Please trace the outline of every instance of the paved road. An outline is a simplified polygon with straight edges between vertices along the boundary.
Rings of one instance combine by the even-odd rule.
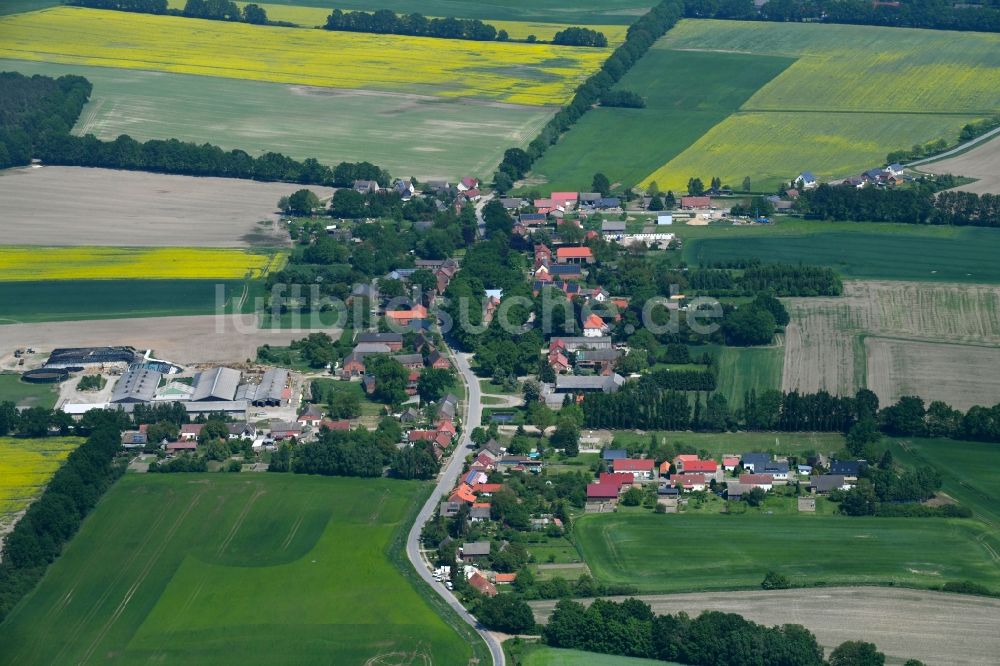
[[[1000,127],[999,127],[959,145],[954,148],[942,153],[936,155],[911,162],[905,165],[908,169],[914,167],[927,163],[942,160],[953,155],[985,141],[1000,133]]]
[[[454,452],[440,473],[436,487],[416,518],[407,539],[407,556],[418,573],[454,610],[461,618],[476,629],[490,649],[494,666],[505,666],[505,659],[500,642],[475,619],[446,587],[434,579],[420,552],[420,535],[422,527],[437,509],[441,496],[454,488],[463,468],[464,459],[471,443],[470,434],[473,429],[481,424],[482,412],[480,385],[469,364],[469,354],[451,354],[461,375],[467,391],[466,414],[462,424],[462,436]]]
[[[481,198],[479,202],[475,206],[475,210],[478,226],[478,234],[479,238],[485,238],[486,234],[485,221],[483,215],[483,209],[488,202],[494,198],[492,193]]]

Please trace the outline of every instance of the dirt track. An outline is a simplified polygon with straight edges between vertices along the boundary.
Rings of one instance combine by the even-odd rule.
[[[276,206],[278,199],[301,189],[298,185],[219,178],[206,178],[74,167],[14,168],[0,172],[0,234],[7,245],[76,245],[221,247],[278,246],[288,244],[287,234],[278,228]],[[331,196],[332,189],[311,186],[320,197]]]
[[[638,596],[659,613],[676,613],[682,610],[694,616],[704,610],[715,610],[740,614],[756,622],[768,625],[795,623],[804,625],[816,635],[819,642],[828,651],[845,640],[866,640],[875,643],[889,658],[888,663],[900,663],[908,658],[917,658],[929,665],[994,664],[1000,651],[1000,600],[996,599],[894,588],[820,588],[804,590],[763,591],[759,590],[737,592]],[[530,603],[539,621],[547,619],[556,601],[537,601]]]
[[[254,358],[257,347],[266,343],[274,345],[287,345],[291,340],[304,337],[309,332],[297,329],[267,330],[257,329],[250,315],[239,318],[230,316],[219,317],[209,316],[194,316],[117,319],[50,323],[16,324],[0,326],[0,357],[20,347],[31,347],[42,352],[58,347],[128,345],[144,349],[153,349],[156,357],[180,363],[239,362]],[[336,338],[340,331],[326,331]]]
[[[1000,194],[1000,139],[993,138],[967,152],[957,156],[917,167],[921,171],[938,174],[948,173],[978,179],[973,183],[961,186],[955,189],[980,194],[987,193]]]

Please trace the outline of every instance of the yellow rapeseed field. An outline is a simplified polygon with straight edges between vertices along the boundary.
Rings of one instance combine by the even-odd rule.
[[[326,8],[262,3],[254,3],[264,8],[270,20],[292,23],[305,27],[312,27],[324,25],[328,16],[335,5]],[[518,21],[503,21],[483,18],[483,22],[492,25],[499,30],[506,30],[512,39],[524,39],[534,34],[538,40],[550,41],[555,33],[570,25],[557,23]],[[603,33],[613,48],[624,41],[628,25],[587,25],[586,27]],[[168,6],[173,9],[183,9],[187,0],[169,0]],[[250,3],[244,2],[237,2],[241,7]]]
[[[534,105],[560,105],[569,99],[577,85],[599,67],[611,50],[516,43],[484,42],[271,27],[69,7],[0,17],[0,58],[140,69],[351,89],[368,89],[456,97],[467,97]]]
[[[259,254],[233,249],[193,248],[53,247],[19,247],[0,247],[0,282],[52,280],[121,279],[237,279],[262,277],[269,270],[278,270],[288,258],[282,252],[275,255]]]
[[[970,121],[972,117],[906,114],[849,113],[809,114],[774,112],[741,112],[730,116],[669,162],[643,180],[643,187],[655,181],[660,189],[686,192],[689,177],[700,177],[706,184],[714,176],[720,177],[725,184],[738,187],[745,176],[750,176],[754,189],[771,189],[809,169],[822,181],[861,171],[882,162],[888,146],[906,146],[951,135],[955,127]]]
[[[73,437],[54,437],[38,439],[29,439],[0,437],[0,519],[25,508],[32,499],[36,498],[59,466],[73,450],[83,442],[83,438]]]

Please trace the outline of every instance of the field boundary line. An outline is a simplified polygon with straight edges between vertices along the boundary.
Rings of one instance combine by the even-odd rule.
[[[258,498],[267,492],[262,489],[258,489],[251,498],[247,501],[223,542],[221,543],[216,552],[216,556],[221,556],[225,550],[230,544]]]
[[[115,611],[102,628],[80,660],[79,664],[84,664],[89,660],[100,643],[124,612],[139,587],[143,584],[167,546],[188,516],[208,489],[202,488],[189,502],[185,508],[178,516],[151,555],[146,560],[145,565],[119,604]]]
[[[298,518],[294,523],[289,533],[283,542],[281,547],[281,551],[285,551],[291,543],[295,536],[304,519],[304,514],[300,514]]]

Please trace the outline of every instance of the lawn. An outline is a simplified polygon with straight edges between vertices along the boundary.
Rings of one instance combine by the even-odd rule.
[[[523,666],[673,666],[673,662],[609,655],[575,650],[552,648],[546,646],[539,645],[525,647],[522,660],[517,663]]]
[[[745,394],[752,390],[756,391],[758,395],[767,389],[780,389],[784,359],[784,349],[778,346],[745,348],[723,346],[719,348],[717,356],[718,366],[717,391],[725,396],[731,409],[743,406]]]
[[[699,232],[685,244],[684,259],[693,265],[736,259],[757,258],[767,262],[805,263],[832,267],[844,278],[860,278],[977,283],[1000,283],[1000,265],[994,260],[1000,251],[1000,231],[986,228],[958,228],[942,230],[914,225],[890,225],[862,223],[839,224],[833,223],[792,221],[786,230],[779,228],[784,224],[750,227],[714,227],[710,233]],[[683,238],[688,235],[690,228],[679,230]]]
[[[401,14],[418,13],[431,16],[479,19],[492,24],[502,20],[548,22],[567,25],[599,25],[604,24],[629,25],[656,3],[646,0],[585,0],[581,2],[568,2],[564,0],[505,0],[502,4],[484,0],[463,0],[459,3],[452,0],[383,0],[375,5],[366,0],[337,0],[331,4],[328,0],[272,0],[271,5],[284,4],[320,7],[328,11],[333,6],[345,10],[373,11],[373,7],[390,9]]]
[[[673,592],[757,588],[769,569],[786,575],[796,585],[890,584],[923,588],[957,580],[974,580],[992,589],[1000,589],[1000,565],[990,553],[988,541],[997,547],[997,535],[977,521],[952,519],[898,519],[817,515],[664,515],[644,514],[591,514],[578,519],[574,530],[579,545],[596,578],[605,582],[634,584],[643,592]]]
[[[751,57],[769,56],[795,59],[793,63],[759,89],[735,112],[678,155],[667,154],[661,166],[640,179],[645,185],[654,180],[661,188],[686,189],[687,178],[720,176],[724,182],[737,187],[749,176],[755,190],[770,190],[804,170],[811,170],[821,179],[846,176],[883,163],[886,153],[942,138],[951,145],[957,142],[959,129],[970,119],[994,115],[1000,108],[1000,66],[995,57],[1000,41],[996,34],[855,26],[793,23],[684,20],[659,41],[655,48],[704,51],[723,50]]]
[[[936,438],[889,439],[892,452],[898,461],[910,465],[932,465],[943,479],[942,491],[974,511],[977,517],[991,523],[995,530],[1000,523],[1000,475],[995,474],[1000,458],[1000,451],[996,445],[991,443],[961,441]]]
[[[52,247],[0,246],[0,282],[52,280],[113,280],[120,279],[177,280],[181,279],[212,280],[254,279],[262,277],[272,270],[280,270],[287,260],[287,253],[266,253],[232,249],[171,247],[167,248],[133,248],[92,246],[84,247]]]
[[[528,145],[548,119],[552,110],[536,106],[485,104],[470,100],[362,91],[342,91],[284,84],[127,69],[9,60],[2,60],[0,69],[51,75],[73,74],[86,77],[94,86],[93,94],[73,131],[80,136],[89,133],[108,141],[124,133],[138,140],[176,138],[201,144],[207,142],[229,149],[239,148],[257,156],[271,150],[299,159],[318,158],[324,163],[370,161],[383,167],[394,175],[454,179],[471,173],[484,178],[495,168],[507,148]],[[408,128],[406,132],[387,132],[386,123]]]
[[[842,435],[834,433],[771,433],[749,432],[727,433],[696,433],[685,431],[657,431],[640,434],[628,431],[614,431],[614,447],[647,446],[652,435],[661,442],[676,443],[687,446],[717,458],[726,453],[739,454],[747,452],[764,452],[783,455],[800,455],[811,451],[829,454],[842,450],[844,446],[844,439]]]
[[[218,312],[217,288],[223,287],[223,308],[228,312],[234,311],[240,300],[246,283],[238,281],[192,280],[136,280],[69,280],[34,282],[0,282],[0,300],[4,305],[0,318],[0,325],[21,322],[67,321],[87,319],[101,319],[187,315],[208,315]],[[252,304],[249,299],[242,304],[244,313]]]
[[[90,660],[112,664],[162,662],[227,664],[356,663],[403,653],[427,663],[465,664],[482,649],[448,625],[392,562],[390,544],[402,535],[415,507],[421,503],[427,486],[405,482],[261,474],[130,475],[118,480],[36,589],[4,622],[0,658],[3,663],[82,663]]]
[[[0,57],[69,64],[94,65],[351,89],[410,93],[546,106],[557,105],[570,98],[577,85],[600,66],[610,49],[562,47],[549,45],[458,40],[271,27],[178,17],[64,7],[0,18],[0,32],[8,36],[0,47]]]
[[[737,109],[759,89],[795,60],[773,56],[748,56],[729,53],[685,52],[653,48],[616,84],[616,89],[637,91],[645,98],[647,106],[643,109],[595,108],[587,114],[534,165],[530,182],[544,181],[546,190],[589,190],[594,172],[604,172],[612,182],[632,186],[670,159],[678,155]],[[666,186],[666,179],[658,185]]]
[[[63,461],[83,440],[77,437],[52,437],[35,439],[0,437],[0,519],[4,519],[14,513],[25,509],[31,500],[40,495],[44,487]],[[0,382],[0,393],[3,389],[3,382]],[[0,375],[0,381],[8,376]],[[0,399],[4,399],[1,392]]]
[[[321,406],[326,405],[334,393],[347,393],[356,395],[361,400],[361,417],[377,417],[384,413],[385,405],[371,401],[365,394],[360,381],[345,381],[333,379],[312,379],[313,390],[318,391],[322,397]]]
[[[29,407],[38,406],[51,408],[55,406],[58,394],[54,384],[36,384],[20,381],[20,375],[11,373],[0,373],[0,402],[13,402],[20,407]]]

